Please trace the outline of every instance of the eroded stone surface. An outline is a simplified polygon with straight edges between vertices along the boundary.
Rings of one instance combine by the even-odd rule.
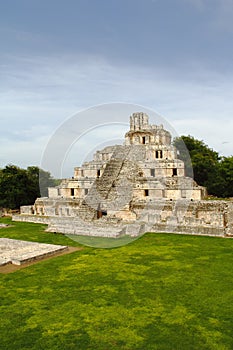
[[[67,246],[56,245],[40,243],[18,240],[6,238],[0,238],[0,266],[11,263],[16,265],[20,265],[24,263],[42,258],[56,253],[61,252],[67,249]]]

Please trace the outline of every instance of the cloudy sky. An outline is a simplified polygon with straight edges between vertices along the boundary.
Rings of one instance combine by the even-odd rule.
[[[179,134],[191,135],[202,140],[222,155],[232,155],[233,107],[233,0],[59,0],[9,0],[0,2],[0,116],[1,120],[0,155],[0,167],[10,163],[25,167],[29,165],[40,165],[47,144],[56,131],[73,115],[95,105],[117,102],[141,105],[156,111],[165,118]],[[93,117],[93,126],[98,123],[98,118]],[[79,161],[78,157],[72,161],[78,165]],[[90,139],[95,140],[95,132]],[[128,122],[128,114],[124,121]]]

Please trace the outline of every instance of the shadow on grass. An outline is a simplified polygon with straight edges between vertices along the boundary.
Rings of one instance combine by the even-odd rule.
[[[133,237],[125,235],[118,238],[102,237],[89,236],[75,235],[70,235],[66,234],[67,237],[83,245],[96,248],[114,248],[121,247],[121,246],[129,244],[141,237],[142,236],[134,237]]]

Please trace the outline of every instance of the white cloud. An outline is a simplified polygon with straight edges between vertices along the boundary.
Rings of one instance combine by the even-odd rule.
[[[44,148],[47,143],[49,139],[50,135],[45,135],[35,138],[33,141],[29,140],[23,140],[15,138],[15,140],[1,138],[0,143],[1,154],[0,159],[0,166],[2,167],[8,164],[14,164],[25,168],[31,165],[39,165],[40,163]]]
[[[16,58],[11,57],[4,66],[0,91],[1,139],[1,166],[10,162],[14,162],[23,166],[37,163],[40,158],[49,136],[70,115],[83,108],[98,104],[118,101],[120,102],[141,104],[153,109],[164,116],[181,134],[190,134],[202,139],[212,147],[224,154],[228,155],[232,154],[232,145],[230,135],[232,127],[233,102],[232,98],[233,92],[232,76],[223,76],[197,65],[193,64],[191,68],[185,66],[183,71],[167,70],[160,68],[152,69],[134,65],[126,66],[113,66],[100,57],[78,57],[64,56],[59,58],[48,57]]]
[[[203,140],[205,144],[207,144],[211,148],[218,152],[222,156],[229,156],[233,155],[233,143],[232,136],[233,124],[233,120],[225,120],[221,118],[211,123],[210,119],[200,118],[194,119],[178,119],[174,121],[174,126],[181,136],[183,134],[187,135],[187,130],[190,130],[190,134],[199,140]]]

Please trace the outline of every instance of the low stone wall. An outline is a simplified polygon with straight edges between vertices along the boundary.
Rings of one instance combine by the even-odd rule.
[[[230,203],[232,204],[228,206],[228,210],[227,210],[225,218],[226,218],[226,235],[231,236],[233,236],[233,202]]]
[[[178,225],[172,228],[168,229],[167,225],[161,224],[157,224],[152,227],[152,232],[167,232],[185,234],[197,235],[214,236],[224,237],[225,235],[225,229],[216,227],[201,226],[195,225],[197,226],[183,225]]]
[[[115,237],[124,233],[134,236],[140,233],[145,226],[145,231],[156,232],[169,232],[200,235],[221,236],[233,236],[233,201],[189,201],[185,200],[177,201],[158,200],[156,201],[147,203],[140,201],[132,202],[128,213],[134,213],[138,220],[127,222],[121,221],[115,224],[110,221],[106,222],[102,219],[86,222],[82,220],[79,216],[67,216],[57,215],[53,216],[33,215],[22,214],[13,216],[13,221],[20,221],[49,224],[48,230],[54,232],[69,233],[73,234],[96,235],[101,236],[101,231],[103,236],[109,236],[112,228],[112,236]],[[134,233],[134,229],[137,225],[137,229]]]
[[[12,217],[12,221],[29,222],[34,223],[49,224],[50,220],[49,217],[47,217],[36,215],[31,215],[22,214],[18,215],[13,215]]]
[[[144,203],[136,202],[132,204],[132,209],[137,215],[137,219],[143,221],[149,225],[153,231],[166,232],[185,233],[189,234],[212,235],[216,236],[233,235],[233,202],[227,201],[184,201],[166,201],[163,200],[152,203]]]

